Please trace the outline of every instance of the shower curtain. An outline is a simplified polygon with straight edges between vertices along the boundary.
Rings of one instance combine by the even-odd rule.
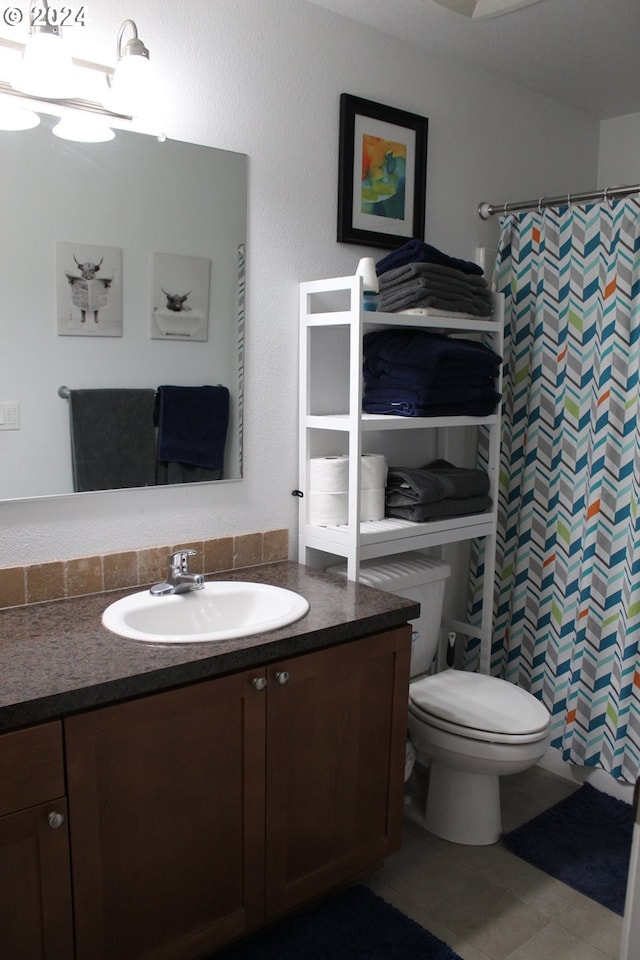
[[[505,379],[492,672],[529,689],[552,713],[552,745],[561,749],[565,760],[602,768],[617,778],[632,781],[638,776],[640,756],[640,540],[639,536],[640,430],[638,401],[640,362],[640,203],[636,198],[586,206],[571,206],[503,217],[495,277],[496,288],[505,295]]]

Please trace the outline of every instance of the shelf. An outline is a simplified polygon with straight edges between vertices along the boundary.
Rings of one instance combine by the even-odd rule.
[[[405,545],[405,549],[416,549],[446,542],[455,542],[487,536],[494,531],[494,519],[492,513],[483,513],[436,520],[421,523],[390,517],[377,521],[367,521],[359,524],[358,534],[361,548],[371,547],[392,542],[393,548],[388,553],[401,552],[401,541],[411,541],[411,545]],[[353,530],[349,525],[331,526],[317,526],[305,524],[302,532],[309,541],[322,542],[325,546],[332,545],[344,548],[349,546],[353,539]],[[419,546],[415,544],[417,540],[426,541]]]
[[[492,426],[498,424],[498,415],[494,414],[488,417],[454,416],[434,417],[406,417],[390,415],[368,414],[361,414],[361,428],[363,432],[387,430],[449,428],[485,425]],[[307,415],[304,419],[307,429],[319,429],[339,431],[349,431],[351,424],[350,414],[334,414],[332,415]]]
[[[362,282],[360,277],[343,277],[300,284],[300,383],[299,436],[300,454],[299,489],[308,494],[310,452],[316,449],[329,456],[347,448],[350,458],[348,501],[350,518],[360,516],[359,465],[363,448],[386,454],[402,449],[412,467],[426,446],[445,460],[453,429],[485,427],[487,432],[488,471],[492,506],[488,512],[419,523],[388,517],[382,520],[325,527],[310,525],[309,496],[303,496],[299,502],[299,562],[329,566],[337,556],[347,560],[347,577],[358,580],[361,562],[422,549],[440,553],[446,545],[484,538],[484,579],[481,602],[481,623],[478,634],[481,639],[480,669],[487,671],[491,639],[500,441],[500,409],[488,417],[444,416],[419,418],[362,413],[361,408],[363,388],[362,358],[364,333],[376,328],[409,328],[482,339],[502,356],[503,344],[503,298],[494,294],[494,316],[484,319],[428,314],[408,314],[364,311],[362,301]],[[465,460],[474,459],[465,435],[457,434],[465,448]],[[435,431],[431,434],[409,438],[405,431]],[[405,442],[393,443],[393,433],[405,433]],[[499,378],[495,389],[503,388]],[[471,428],[470,439],[477,434]]]
[[[309,326],[349,326],[351,322],[351,311],[332,311],[313,314],[307,317],[304,322]]]
[[[360,300],[361,294],[356,277],[343,277],[330,280],[311,281],[301,285],[301,322],[308,326],[350,326],[353,322],[354,316],[359,317],[362,324],[438,329],[465,333],[474,332],[496,333],[501,331],[501,317],[497,315],[487,318],[458,317],[436,313],[416,314],[395,312],[369,311],[360,308]],[[324,306],[322,298],[327,298],[333,295],[343,295],[333,308],[327,308],[314,311],[311,307],[315,297]]]
[[[437,332],[450,332],[467,334],[476,333],[498,333],[500,329],[500,324],[491,318],[474,320],[466,318],[439,317],[427,315],[413,315],[398,313],[390,313],[367,311],[363,311],[362,318],[363,327],[369,325],[423,329],[427,327]],[[305,318],[304,323],[310,327],[341,326],[349,327],[353,319],[350,311],[341,310],[332,312],[324,312],[311,315]]]

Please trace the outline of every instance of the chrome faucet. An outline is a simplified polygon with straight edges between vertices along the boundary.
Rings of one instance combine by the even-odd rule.
[[[183,549],[171,554],[169,560],[167,581],[153,585],[150,589],[150,593],[155,596],[163,596],[199,590],[204,588],[204,575],[197,573],[191,573],[188,569],[189,557],[196,555],[196,551],[192,549]]]

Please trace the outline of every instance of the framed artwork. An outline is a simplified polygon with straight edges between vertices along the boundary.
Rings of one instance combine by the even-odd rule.
[[[81,243],[56,242],[56,273],[57,333],[61,336],[121,337],[123,333],[122,282],[122,249]]]
[[[428,119],[420,116],[343,93],[340,102],[339,174],[338,185],[338,242],[351,243],[393,249],[414,238],[424,238]]]
[[[209,336],[209,301],[211,262],[208,258],[162,253],[153,253],[153,262],[151,328],[150,333],[151,339],[207,341]]]

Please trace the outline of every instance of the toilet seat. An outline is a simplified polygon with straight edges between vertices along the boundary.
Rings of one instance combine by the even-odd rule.
[[[498,678],[459,670],[450,669],[412,682],[409,687],[409,711],[419,720],[437,728],[465,738],[496,743],[524,744],[538,741],[547,734],[550,723],[550,716],[547,710],[533,695],[511,683]]]

